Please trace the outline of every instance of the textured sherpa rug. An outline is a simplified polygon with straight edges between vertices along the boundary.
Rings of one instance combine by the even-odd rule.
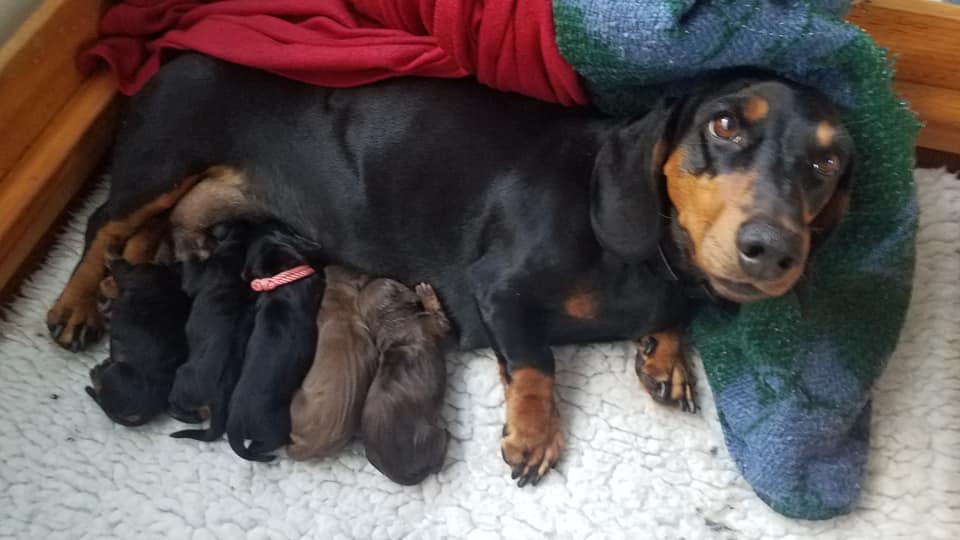
[[[869,466],[861,502],[852,514],[820,523],[786,519],[766,507],[740,478],[725,449],[715,409],[705,383],[698,385],[703,409],[697,417],[659,407],[642,391],[633,371],[633,349],[624,343],[558,349],[558,392],[568,446],[561,464],[536,488],[516,489],[498,452],[503,400],[493,357],[486,351],[452,356],[445,418],[453,437],[443,472],[409,489],[391,483],[366,462],[356,443],[336,459],[306,464],[283,459],[273,464],[250,464],[235,457],[225,443],[205,444],[166,437],[180,425],[168,418],[135,430],[112,425],[83,391],[89,367],[106,355],[102,346],[80,355],[58,349],[47,336],[43,316],[78,258],[85,218],[106,193],[100,188],[79,209],[43,267],[28,280],[0,324],[0,538],[191,539],[222,538],[466,538],[678,538],[960,539],[960,180],[942,171],[920,170],[916,172],[921,207],[915,292],[898,350],[875,389]]]

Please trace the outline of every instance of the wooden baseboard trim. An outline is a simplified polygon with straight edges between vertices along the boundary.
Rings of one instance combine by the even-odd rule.
[[[51,120],[7,175],[0,182],[0,266],[0,290],[5,288],[20,266],[84,183],[112,141],[117,115],[116,85],[111,75],[105,70],[88,78],[64,106]]]
[[[960,154],[960,90],[956,90],[925,85],[903,81],[899,81],[895,84],[897,89],[924,123],[924,127],[920,131],[917,143],[920,147],[951,153]]]
[[[11,38],[0,46],[0,126],[4,126],[3,140],[0,144],[0,179],[6,176],[44,128],[84,82],[85,78],[76,68],[76,53],[95,40],[101,15],[109,5],[109,0],[44,0]]]
[[[953,153],[960,153],[960,68],[960,6],[938,2],[911,0],[871,0],[859,3],[851,8],[848,19],[865,30],[882,46],[888,49],[896,60],[896,86],[925,125],[919,135],[918,146]]]

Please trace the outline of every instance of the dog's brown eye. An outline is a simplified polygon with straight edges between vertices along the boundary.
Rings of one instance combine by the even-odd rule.
[[[814,169],[820,174],[826,176],[830,176],[836,173],[839,169],[840,165],[839,158],[835,155],[830,155],[813,162]]]
[[[736,118],[727,115],[723,115],[713,119],[709,125],[710,133],[716,137],[737,142],[739,130],[739,123]]]

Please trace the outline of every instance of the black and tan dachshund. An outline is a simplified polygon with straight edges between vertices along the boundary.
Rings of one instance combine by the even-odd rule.
[[[231,397],[227,422],[227,434],[230,445],[239,456],[252,461],[270,461],[276,457],[267,453],[287,444],[291,430],[290,407],[292,399],[312,364],[317,336],[316,318],[322,294],[323,280],[320,274],[315,273],[256,293],[254,324],[245,350],[243,371]],[[258,226],[249,244],[243,275],[247,282],[270,278],[299,267],[309,267],[318,252],[314,246],[277,225],[268,223]]]
[[[184,430],[173,433],[173,437],[211,441],[219,439],[225,432],[230,399],[241,373],[247,341],[252,330],[255,298],[249,285],[242,277],[250,234],[250,225],[239,223],[219,224],[211,229],[213,247],[205,260],[191,252],[182,263],[184,271],[183,288],[193,301],[186,327],[189,349],[188,361],[178,369],[173,387],[169,396],[171,415],[180,420],[193,423],[209,419],[208,428]]]
[[[380,278],[372,281],[362,291],[359,303],[363,319],[373,334],[373,339],[379,354],[378,369],[367,394],[362,414],[361,429],[366,457],[375,467],[392,480],[402,485],[414,485],[443,466],[449,434],[439,423],[446,387],[445,353],[448,345],[449,322],[432,287],[426,284],[417,285],[414,291],[394,280]]]
[[[564,108],[488,89],[466,80],[397,79],[354,89],[317,88],[197,55],[182,55],[164,67],[132,102],[113,154],[111,196],[89,221],[85,254],[47,319],[55,340],[67,347],[80,347],[99,327],[95,291],[103,273],[103,250],[123,243],[153,217],[162,214],[198,182],[217,182],[233,191],[231,209],[275,217],[324,247],[330,262],[407,283],[428,282],[434,286],[464,348],[491,346],[504,366],[506,417],[500,451],[521,486],[538,480],[559,459],[563,441],[554,394],[554,344],[654,336],[656,348],[646,339],[641,374],[656,398],[692,406],[692,390],[683,355],[671,346],[698,303],[716,298],[739,303],[784,294],[798,282],[812,249],[845,215],[853,147],[836,109],[821,94],[772,76],[752,74],[717,75],[672,86],[673,93],[645,115],[626,120],[610,119],[590,110]]]
[[[90,371],[92,386],[86,388],[87,393],[97,402],[107,416],[122,426],[141,426],[168,408],[167,397],[173,383],[175,371],[187,359],[187,347],[184,326],[190,306],[189,298],[180,290],[180,276],[172,267],[148,263],[133,265],[121,258],[111,256],[108,264],[116,289],[116,297],[112,299],[112,321],[110,331],[110,356]]]

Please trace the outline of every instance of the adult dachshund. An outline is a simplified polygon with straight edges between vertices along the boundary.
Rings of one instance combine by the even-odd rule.
[[[90,219],[82,259],[47,319],[55,340],[76,350],[100,332],[95,293],[104,272],[103,251],[137,236],[142,224],[168,210],[197,182],[215,183],[233,196],[223,197],[233,214],[274,216],[321,245],[330,261],[373,275],[391,277],[405,283],[428,282],[436,288],[464,348],[491,346],[502,364],[507,416],[500,449],[520,485],[538,481],[558,459],[563,442],[554,394],[554,344],[654,336],[642,342],[640,377],[657,398],[693,407],[689,377],[677,339],[694,305],[705,296],[743,303],[786,293],[802,275],[811,247],[841,219],[846,207],[852,152],[851,141],[829,101],[807,89],[766,76],[716,78],[690,87],[642,117],[622,121],[489,90],[469,81],[401,79],[354,89],[317,88],[196,55],[183,55],[166,65],[134,100],[114,151],[110,198]]]

